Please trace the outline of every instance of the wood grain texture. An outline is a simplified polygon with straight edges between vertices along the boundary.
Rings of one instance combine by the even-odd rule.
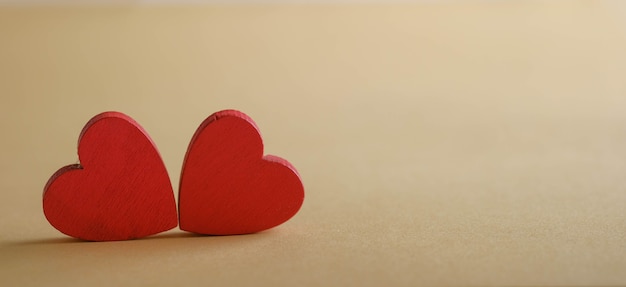
[[[304,188],[296,169],[288,162],[280,157],[268,155],[263,156],[263,144],[258,128],[252,119],[243,113],[235,110],[224,110],[209,116],[196,131],[189,145],[182,168],[179,195],[179,206],[180,226],[182,230],[203,234],[216,235],[228,235],[253,233],[268,229],[284,223],[298,212],[304,200]]]
[[[46,217],[50,224],[66,235],[90,241],[106,241],[135,239],[159,233],[176,227],[177,221],[176,206],[171,183],[162,159],[153,142],[143,128],[128,116],[117,112],[106,112],[93,117],[83,129],[79,137],[78,152],[80,163],[66,166],[58,170],[50,179],[44,188],[43,201],[43,209]]]

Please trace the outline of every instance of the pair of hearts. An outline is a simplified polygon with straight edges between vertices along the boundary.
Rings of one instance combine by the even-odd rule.
[[[66,235],[90,241],[105,241],[134,239],[148,236],[172,229],[180,223],[180,229],[200,234],[215,235],[247,234],[269,229],[285,222],[297,213],[303,203],[304,189],[299,175],[294,167],[284,159],[269,155],[263,156],[263,144],[258,128],[251,118],[241,112],[233,110],[225,110],[213,114],[203,121],[193,136],[184,159],[180,180],[178,214],[171,182],[165,166],[155,145],[144,129],[130,117],[118,112],[106,112],[95,116],[86,125],[79,136],[78,151],[80,163],[66,166],[55,172],[44,187],[43,202],[44,214],[52,226]]]

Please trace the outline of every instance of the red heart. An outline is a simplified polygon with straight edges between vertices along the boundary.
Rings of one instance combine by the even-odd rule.
[[[79,138],[78,151],[80,163],[63,167],[54,174],[45,186],[43,198],[43,207],[46,218],[54,227],[63,233],[76,238],[93,241],[125,240],[148,236],[174,228],[177,224],[176,205],[171,183],[163,162],[154,144],[145,131],[132,118],[117,112],[106,112],[93,117],[83,129]]]
[[[274,227],[288,220],[298,212],[304,200],[304,189],[296,169],[285,160],[274,156],[263,156],[263,143],[258,129],[252,119],[239,111],[225,110],[209,116],[200,126],[195,133],[188,148],[182,170],[179,193],[179,207],[180,229],[201,234],[218,235],[244,234],[257,232]]]

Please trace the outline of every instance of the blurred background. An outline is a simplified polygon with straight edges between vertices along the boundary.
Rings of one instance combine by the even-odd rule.
[[[367,1],[353,0],[123,1],[0,0],[0,285],[169,285],[183,282],[252,285],[471,285],[521,285],[626,284],[626,177],[626,1]],[[76,144],[81,128],[92,116],[109,109],[124,112],[138,121],[153,138],[163,157],[176,192],[183,157],[194,130],[210,113],[227,108],[239,109],[252,117],[261,129],[267,152],[285,157],[300,170],[307,194],[302,210],[292,220],[274,230],[253,235],[229,237],[192,237],[175,230],[153,239],[93,244],[68,240],[46,222],[41,209],[41,193],[48,178],[57,168],[77,161]]]

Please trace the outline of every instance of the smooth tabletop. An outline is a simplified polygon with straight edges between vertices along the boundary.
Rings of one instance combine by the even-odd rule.
[[[421,4],[192,6],[0,7],[0,286],[335,286],[496,285],[626,285],[626,5],[619,1],[499,1],[426,3]],[[54,170],[77,161],[76,145],[81,128],[93,115],[113,109],[130,115],[149,132],[164,159],[176,192],[184,154],[195,129],[209,114],[229,107],[244,111],[256,121],[264,138],[266,152],[286,158],[300,171],[307,194],[302,209],[293,219],[275,229],[251,235],[214,237],[190,235],[177,229],[145,239],[119,242],[82,242],[67,237],[50,226],[42,212],[42,189]]]

